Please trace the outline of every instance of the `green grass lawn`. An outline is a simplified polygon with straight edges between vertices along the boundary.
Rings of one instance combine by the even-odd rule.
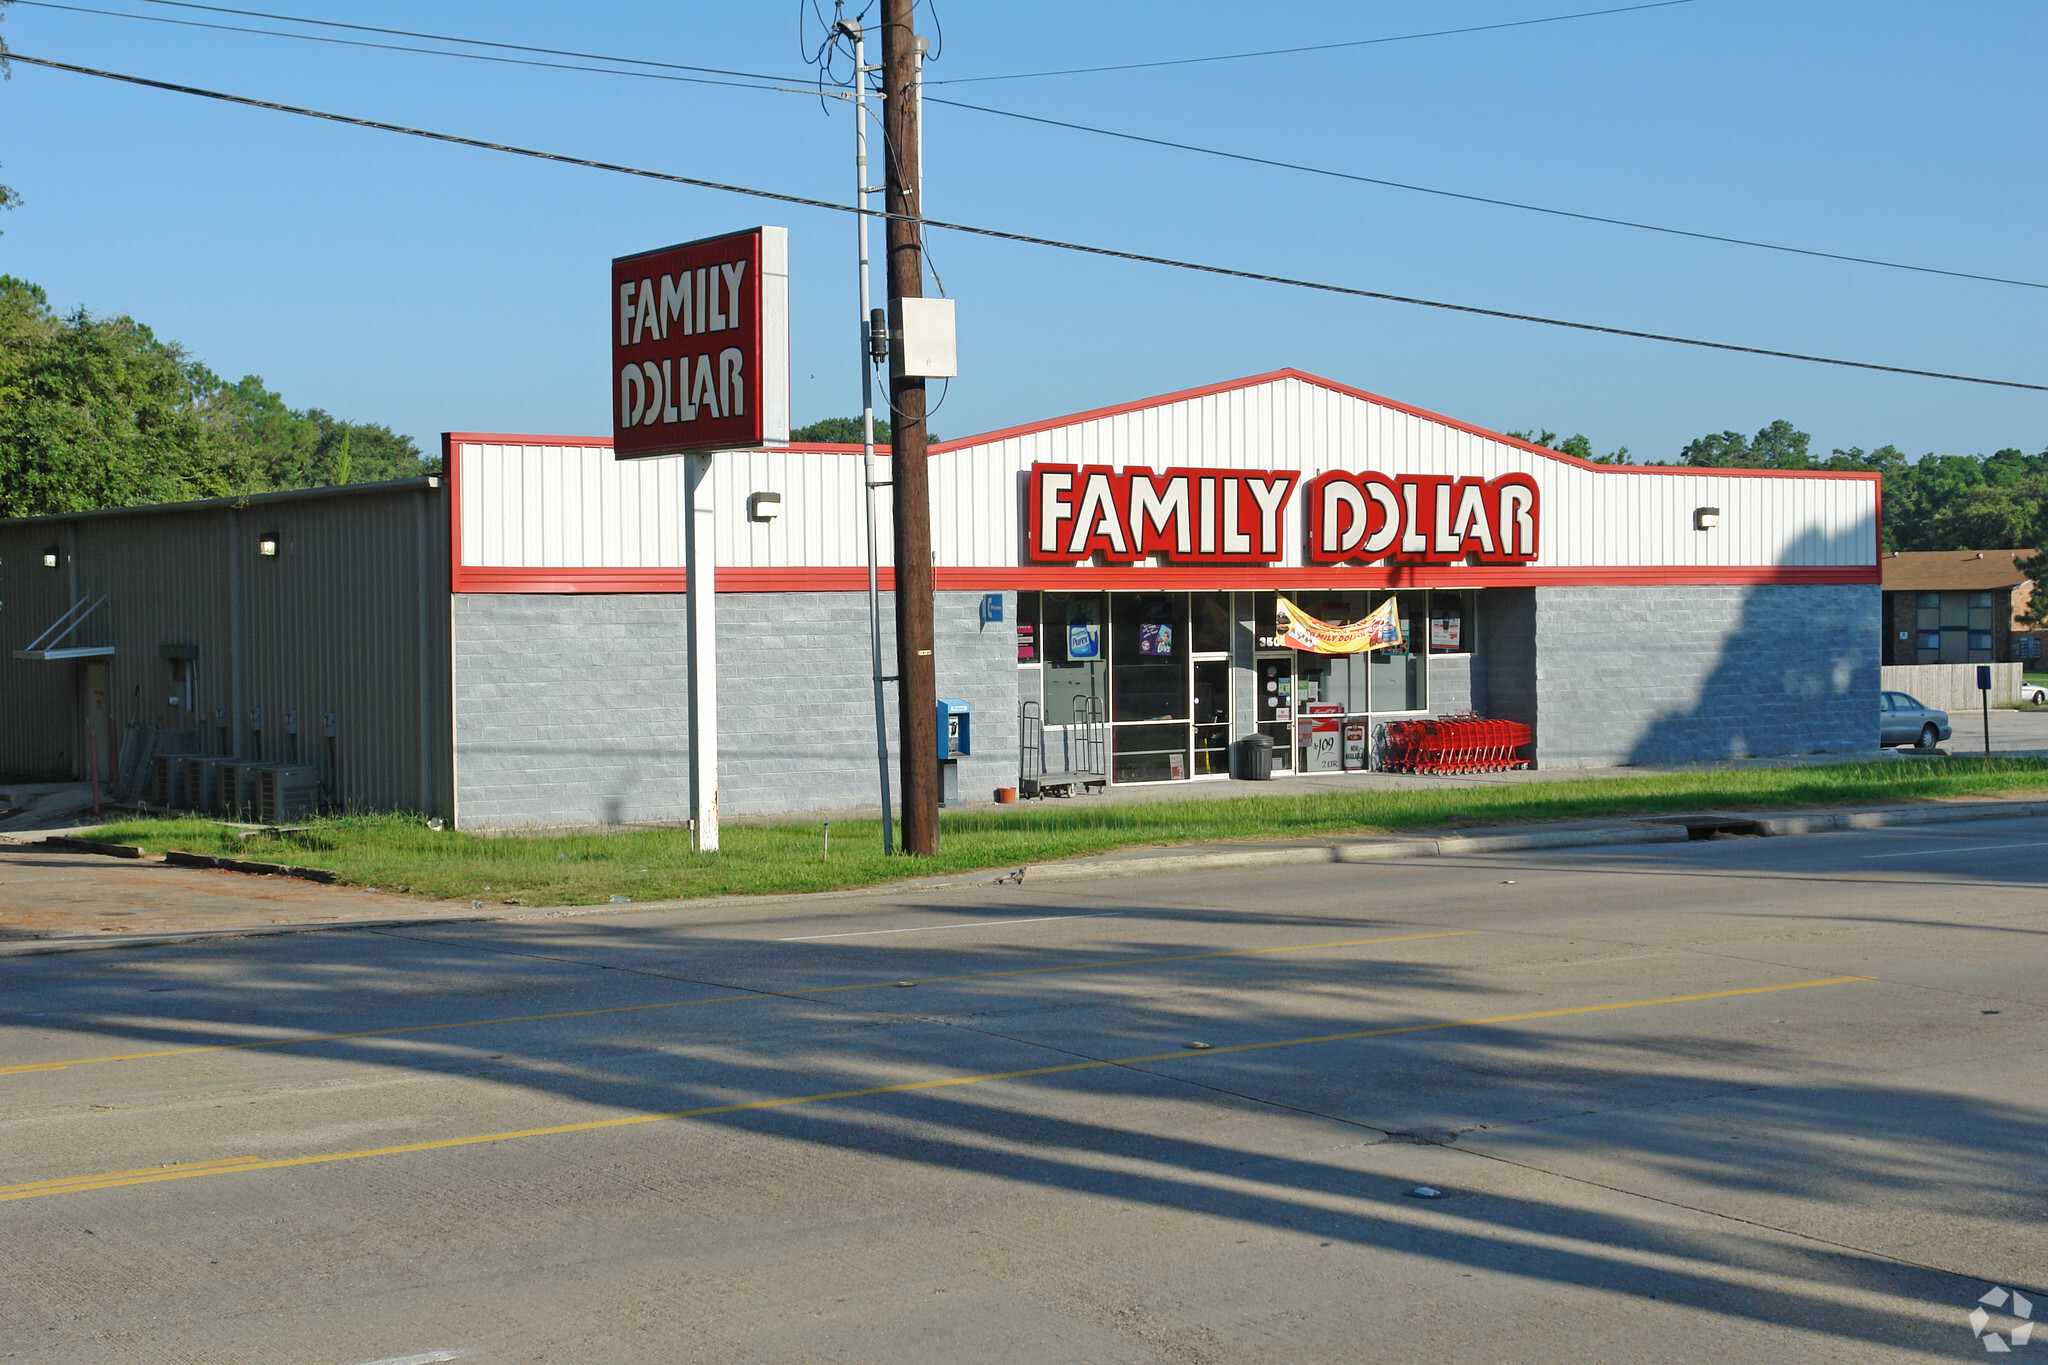
[[[1891,760],[1826,767],[1708,772],[1401,792],[1369,791],[1116,804],[1085,798],[1000,812],[943,815],[940,854],[928,859],[882,858],[877,822],[834,822],[829,861],[823,858],[820,823],[726,826],[718,855],[694,854],[685,829],[493,836],[430,829],[417,816],[346,816],[316,820],[306,832],[244,839],[231,827],[196,818],[139,818],[101,826],[93,836],[110,841],[328,868],[349,884],[437,899],[555,905],[602,903],[615,894],[637,901],[842,889],[916,877],[1028,864],[1142,846],[1442,829],[1453,824],[1497,825],[1686,811],[1875,804],[2011,793],[2048,793],[2048,760],[1960,758],[1933,760]]]

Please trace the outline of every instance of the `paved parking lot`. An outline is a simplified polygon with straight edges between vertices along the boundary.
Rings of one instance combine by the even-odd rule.
[[[400,928],[0,961],[0,1358],[58,1362],[675,1361],[1920,1360],[1983,1355],[1965,1315],[1994,1286],[2046,1292],[2048,911],[2042,896],[2048,821],[2018,820],[1852,834],[900,894],[559,921]]]

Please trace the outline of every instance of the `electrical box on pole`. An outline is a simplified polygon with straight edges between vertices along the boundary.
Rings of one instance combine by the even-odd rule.
[[[924,376],[899,370],[900,345],[891,345],[890,412],[898,681],[903,851],[927,856],[937,852],[939,767],[937,747],[931,528]],[[923,301],[921,151],[916,89],[919,59],[913,22],[914,0],[882,0],[882,24],[887,229],[886,262],[891,331],[898,331]]]

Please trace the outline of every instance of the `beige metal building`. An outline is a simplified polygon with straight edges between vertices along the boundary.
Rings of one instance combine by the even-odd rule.
[[[447,813],[452,804],[447,517],[440,479],[419,479],[0,521],[0,722],[0,774],[68,779],[91,775],[136,793],[148,782],[151,751],[198,751],[251,763],[312,768],[319,788],[351,807]]]

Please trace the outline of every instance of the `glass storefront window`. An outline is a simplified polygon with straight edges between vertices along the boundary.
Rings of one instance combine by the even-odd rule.
[[[1153,725],[1119,725],[1112,728],[1112,750],[1113,780],[1120,783],[1183,780],[1188,774],[1188,752],[1189,730],[1185,724],[1157,724]]]
[[[1193,593],[1191,597],[1191,611],[1192,649],[1197,653],[1219,653],[1229,651],[1232,621],[1231,593]]]
[[[1472,649],[1466,606],[1466,594],[1462,592],[1432,592],[1429,596],[1427,645],[1429,654],[1471,653]]]
[[[1415,636],[1417,627],[1426,628],[1425,594],[1418,592],[1395,593],[1403,640],[1403,648],[1373,651],[1368,667],[1371,709],[1376,712],[1419,711],[1427,706],[1426,672],[1422,641]],[[1371,606],[1376,609],[1390,594],[1378,594]]]
[[[1020,591],[1017,595],[1017,658],[1020,665],[1039,662],[1040,641],[1039,629],[1042,606],[1042,593],[1035,591]]]
[[[1083,719],[1108,719],[1109,693],[1109,634],[1104,593],[1044,593],[1042,617],[1044,718],[1047,725],[1067,725]]]
[[[1186,720],[1190,714],[1188,658],[1188,599],[1185,593],[1113,593],[1110,639],[1112,718],[1115,722]]]

